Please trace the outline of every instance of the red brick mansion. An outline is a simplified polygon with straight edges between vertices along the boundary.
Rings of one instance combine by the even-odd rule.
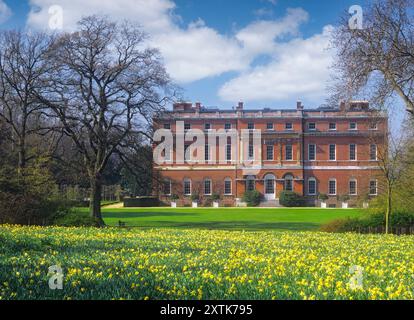
[[[242,205],[242,199],[245,191],[258,190],[263,196],[263,201],[271,205],[278,205],[278,197],[283,190],[295,192],[305,197],[309,205],[318,205],[318,195],[323,194],[329,196],[328,206],[338,206],[340,198],[346,196],[351,206],[362,198],[375,197],[379,191],[379,182],[381,173],[378,160],[379,150],[385,150],[388,118],[369,107],[369,103],[364,101],[355,101],[347,103],[343,103],[337,108],[305,109],[299,101],[296,109],[278,110],[273,109],[253,110],[244,109],[243,102],[231,110],[223,110],[203,107],[200,103],[178,103],[174,105],[173,110],[165,112],[154,119],[156,129],[170,130],[174,139],[173,146],[162,153],[165,161],[154,166],[158,183],[155,191],[162,201],[169,202],[172,195],[179,198],[178,205],[190,205],[191,195],[198,194],[201,203],[213,195],[220,195],[220,204],[224,206]],[[185,136],[190,130],[207,135],[201,146],[193,149],[190,145],[199,139]],[[184,161],[177,161],[180,141],[183,142],[184,154],[189,154]],[[183,135],[178,141],[178,131],[182,129]],[[208,133],[214,137],[207,138]]]

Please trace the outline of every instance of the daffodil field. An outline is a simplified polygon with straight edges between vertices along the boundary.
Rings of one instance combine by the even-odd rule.
[[[157,229],[151,230],[106,228],[108,229],[77,228],[0,226],[0,299],[414,299],[414,237],[406,236],[357,235],[353,234],[328,234],[312,232],[255,232]],[[48,268],[57,264],[63,271],[63,289],[50,290]]]

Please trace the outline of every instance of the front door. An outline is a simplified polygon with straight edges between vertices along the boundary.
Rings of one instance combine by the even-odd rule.
[[[275,180],[273,179],[266,179],[265,182],[265,199],[268,201],[274,200],[276,199],[275,192]]]

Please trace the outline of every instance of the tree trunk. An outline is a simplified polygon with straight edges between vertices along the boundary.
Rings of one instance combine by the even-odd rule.
[[[386,220],[386,224],[385,228],[386,230],[386,234],[390,233],[389,232],[389,218],[391,214],[392,210],[392,191],[390,186],[388,186],[387,191],[387,206],[385,220]]]
[[[97,176],[92,177],[90,183],[91,188],[90,205],[90,216],[96,219],[97,219],[98,222],[100,226],[104,226],[105,224],[102,218],[101,209],[101,203],[102,183],[99,175],[95,175]]]
[[[21,137],[18,142],[18,174],[21,175],[26,165],[26,148],[25,137]]]

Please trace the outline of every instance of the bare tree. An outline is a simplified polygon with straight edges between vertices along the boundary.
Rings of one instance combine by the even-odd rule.
[[[48,71],[49,65],[46,53],[49,48],[52,38],[41,33],[32,33],[28,34],[17,31],[5,31],[0,34],[0,117],[9,128],[11,133],[8,137],[11,141],[12,146],[16,148],[18,159],[17,167],[20,173],[26,166],[27,162],[35,156],[32,154],[28,154],[28,149],[27,142],[33,135],[38,134],[43,130],[42,123],[44,105],[38,102],[32,92],[40,86],[41,82],[40,78]]]
[[[372,103],[383,107],[388,100],[397,94],[401,98],[410,114],[414,116],[414,14],[413,10],[414,0],[377,0],[363,10],[363,29],[353,29],[348,26],[349,16],[344,17],[339,26],[334,30],[332,45],[337,51],[337,58],[334,67],[336,71],[336,85],[334,89],[333,100],[348,100],[361,94],[364,89],[368,92]]]
[[[385,144],[384,141],[384,137],[379,136],[371,137],[371,143],[375,143],[377,146],[377,159],[381,174],[380,178],[382,186],[385,190],[386,199],[385,226],[386,234],[389,234],[389,220],[393,210],[393,205],[392,200],[396,185],[399,183],[406,167],[404,160],[406,156],[406,150],[407,142],[412,138],[407,135],[403,135],[398,138],[394,137],[389,131],[385,135]],[[408,129],[407,132],[411,132]]]
[[[41,102],[47,105],[60,122],[65,135],[71,138],[78,153],[82,155],[82,166],[87,170],[91,191],[91,199],[90,213],[103,225],[100,206],[102,186],[102,174],[111,156],[115,153],[122,153],[122,146],[131,135],[141,135],[150,137],[152,116],[169,102],[171,83],[157,50],[146,47],[146,36],[139,28],[129,23],[113,23],[105,17],[92,16],[82,19],[78,24],[78,31],[60,36],[53,45],[49,53],[54,69],[44,81],[44,89],[37,94]]]

